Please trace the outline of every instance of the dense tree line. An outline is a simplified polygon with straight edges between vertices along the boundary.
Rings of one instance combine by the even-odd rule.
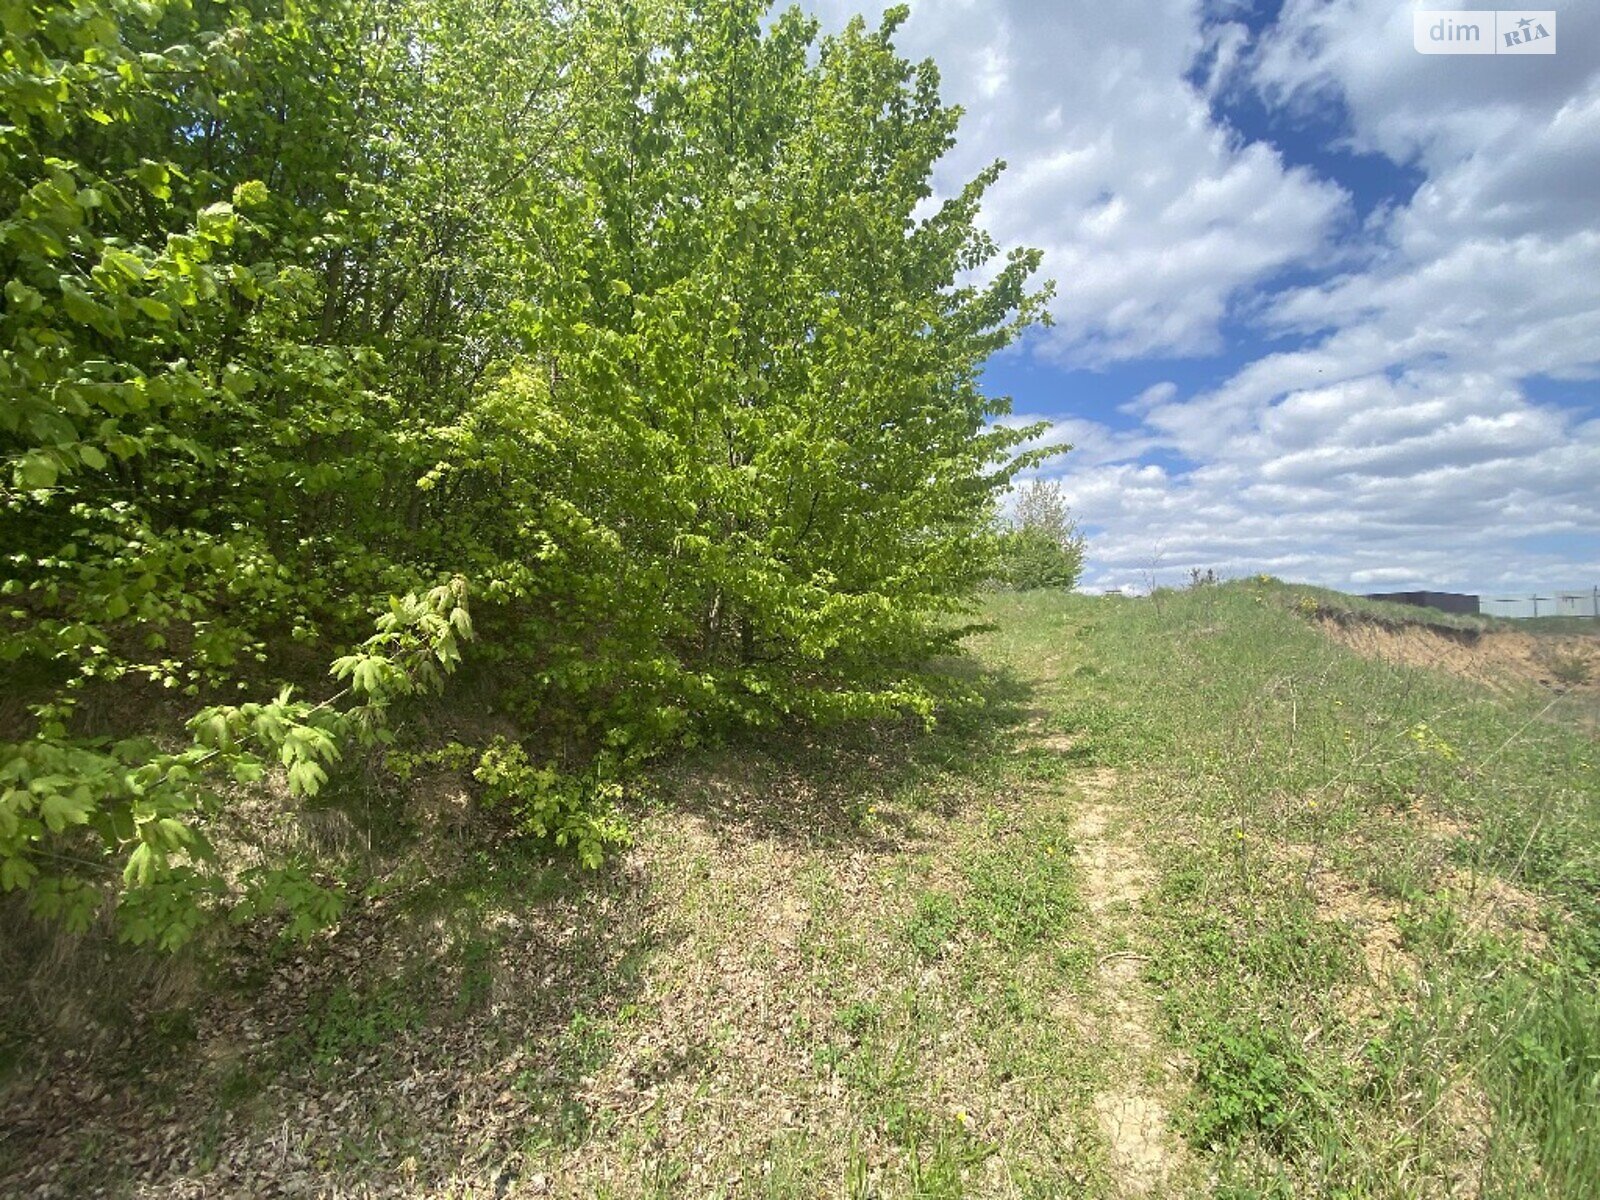
[[[917,666],[952,641],[966,596],[995,569],[994,499],[1029,457],[977,382],[981,363],[1044,313],[1030,250],[1003,255],[974,222],[997,165],[952,197],[932,196],[931,167],[952,144],[959,112],[940,103],[936,69],[902,60],[891,41],[903,11],[827,38],[801,13],[769,14],[762,0],[228,0],[0,0],[0,258],[6,281],[0,320],[0,545],[3,549],[0,886],[76,923],[114,895],[128,937],[175,943],[209,910],[286,904],[300,921],[324,919],[338,903],[291,864],[219,864],[204,836],[227,780],[252,781],[271,763],[304,795],[349,748],[388,739],[394,705],[439,683],[466,650],[518,719],[610,764],[729,725],[929,710],[934,698]],[[518,746],[496,754],[548,793],[539,825],[597,855],[610,827]]]

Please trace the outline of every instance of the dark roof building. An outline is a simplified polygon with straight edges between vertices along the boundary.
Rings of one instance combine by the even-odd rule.
[[[1450,613],[1469,615],[1478,615],[1480,611],[1480,599],[1478,595],[1425,591],[1367,594],[1366,599],[1431,608]]]

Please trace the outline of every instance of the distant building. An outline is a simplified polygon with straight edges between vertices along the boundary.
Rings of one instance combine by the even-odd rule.
[[[1449,613],[1469,615],[1478,615],[1480,611],[1480,599],[1478,595],[1427,591],[1368,594],[1367,599],[1436,609]]]

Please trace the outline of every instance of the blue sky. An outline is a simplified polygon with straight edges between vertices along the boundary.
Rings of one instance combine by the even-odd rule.
[[[944,195],[996,157],[1010,165],[986,203],[984,222],[1003,244],[1039,246],[1058,289],[1054,325],[991,362],[985,383],[1078,448],[1041,472],[1060,481],[1090,536],[1089,587],[1180,582],[1194,566],[1237,575],[1262,571],[1359,591],[1431,586],[1495,593],[1600,585],[1600,3],[1559,8],[1556,56],[1419,56],[1406,0],[913,0],[901,50],[939,62],[946,96],[967,109],[961,141],[935,180]],[[805,0],[830,29],[859,9],[875,20],[886,5]]]

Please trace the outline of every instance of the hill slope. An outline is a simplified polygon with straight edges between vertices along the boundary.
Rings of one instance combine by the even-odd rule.
[[[352,824],[347,838],[371,851],[374,883],[340,926],[306,946],[233,951],[203,984],[139,999],[128,1045],[18,1067],[1,1102],[0,1177],[8,1194],[188,1196],[208,1192],[522,1196],[1589,1196],[1600,1173],[1600,1006],[1593,993],[1600,948],[1600,748],[1578,722],[1578,695],[1515,682],[1498,687],[1358,655],[1319,629],[1312,593],[1253,583],[1135,599],[997,596],[963,671],[989,701],[925,734],[908,726],[809,732],[678,762],[634,813],[635,847],[598,876],[475,841],[471,821],[407,841]]]

